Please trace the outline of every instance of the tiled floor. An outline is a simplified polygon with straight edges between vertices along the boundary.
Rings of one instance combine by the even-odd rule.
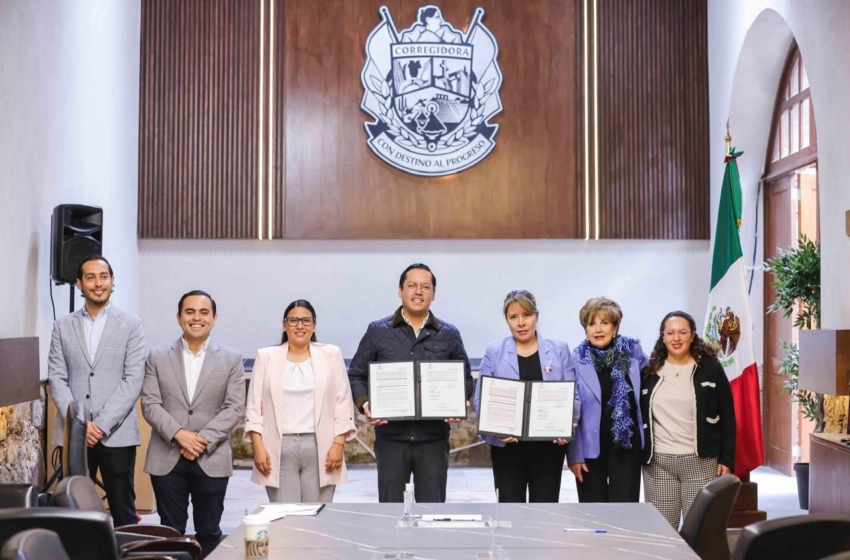
[[[795,478],[783,475],[771,469],[762,467],[751,473],[751,480],[759,484],[759,507],[767,512],[769,518],[781,517],[806,513],[798,508]],[[227,534],[240,524],[242,516],[267,500],[264,488],[249,482],[250,470],[237,470],[229,483],[225,503],[225,510],[221,524],[223,532]],[[491,469],[485,468],[452,467],[449,472],[447,492],[447,501],[458,503],[483,502],[495,502]],[[377,502],[377,473],[375,467],[349,468],[349,483],[337,487],[334,502]],[[578,502],[575,481],[569,470],[564,470],[560,499],[561,502]],[[159,523],[158,514],[144,515],[144,522]],[[190,514],[188,534],[194,533]]]

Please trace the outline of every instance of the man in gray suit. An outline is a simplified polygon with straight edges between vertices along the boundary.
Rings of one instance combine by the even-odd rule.
[[[230,434],[244,419],[245,390],[242,357],[239,352],[210,340],[210,333],[217,320],[216,302],[205,292],[196,290],[183,295],[178,304],[177,321],[184,335],[174,343],[162,345],[152,349],[147,359],[142,397],[143,415],[153,429],[144,470],[150,474],[162,523],[185,533],[190,495],[192,500],[196,537],[202,548],[201,560],[210,554],[221,540],[220,524],[228,481],[232,473]]]
[[[110,510],[115,526],[138,523],[135,506],[134,475],[136,448],[141,442],[133,406],[141,393],[144,374],[145,345],[143,327],[140,319],[122,311],[110,303],[115,279],[111,265],[101,256],[85,257],[78,267],[76,285],[85,300],[83,308],[60,318],[54,324],[48,361],[48,374],[52,397],[58,410],[53,437],[54,444],[62,445],[66,414],[69,404],[74,400],[86,403],[89,413],[87,429],[88,463],[91,478],[95,479],[100,469]]]

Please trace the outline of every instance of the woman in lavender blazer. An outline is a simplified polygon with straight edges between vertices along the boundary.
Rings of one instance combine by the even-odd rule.
[[[538,335],[536,327],[539,314],[534,296],[525,290],[511,291],[504,300],[503,311],[512,335],[488,345],[479,368],[479,381],[483,375],[521,380],[554,381],[575,380],[575,373],[569,350],[566,343],[543,338]],[[498,438],[480,435],[490,446],[495,486],[499,493],[499,502],[526,502],[526,491],[530,502],[558,502],[564,459],[564,447],[568,440],[520,442],[515,438]],[[474,396],[474,405],[476,412],[480,411],[480,380]]]
[[[639,402],[640,372],[648,360],[637,340],[619,334],[622,312],[618,304],[612,300],[601,297],[589,299],[580,311],[580,321],[588,336],[573,352],[573,360],[576,365],[576,391],[581,404],[581,415],[575,437],[567,449],[568,464],[577,480],[579,502],[639,502],[642,451],[644,431]]]

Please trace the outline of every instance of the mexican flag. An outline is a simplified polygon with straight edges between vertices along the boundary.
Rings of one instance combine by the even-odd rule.
[[[721,192],[712,264],[711,283],[703,337],[720,347],[719,358],[729,379],[734,399],[737,428],[735,474],[740,477],[763,464],[764,453],[760,407],[760,398],[758,374],[753,345],[753,328],[749,306],[742,251],[739,234],[742,201],[741,188],[736,159],[742,152],[735,152],[733,148],[725,159],[726,165]]]

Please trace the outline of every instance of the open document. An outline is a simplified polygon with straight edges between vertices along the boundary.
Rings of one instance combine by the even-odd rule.
[[[416,390],[414,362],[384,362],[384,363],[369,363],[369,405],[372,419],[396,420],[416,418]]]
[[[575,386],[574,382],[531,382],[530,387],[530,395],[526,438],[531,439],[542,439],[571,438],[573,425]]]
[[[498,378],[489,376],[483,376],[478,379],[481,384],[480,408],[478,432],[503,437],[522,437],[525,400],[525,382]]]
[[[466,418],[466,395],[465,386],[466,364],[462,361],[446,361],[373,363],[369,363],[369,399],[372,418],[386,420],[405,420]]]
[[[511,437],[526,441],[550,441],[558,438],[571,439],[573,435],[573,424],[575,389],[575,381],[521,381],[482,376],[479,380],[481,387],[479,424],[478,429],[480,433],[504,438]]]
[[[418,362],[420,386],[420,417],[425,419],[466,418],[465,377],[465,364],[461,361],[437,361],[435,362]]]

